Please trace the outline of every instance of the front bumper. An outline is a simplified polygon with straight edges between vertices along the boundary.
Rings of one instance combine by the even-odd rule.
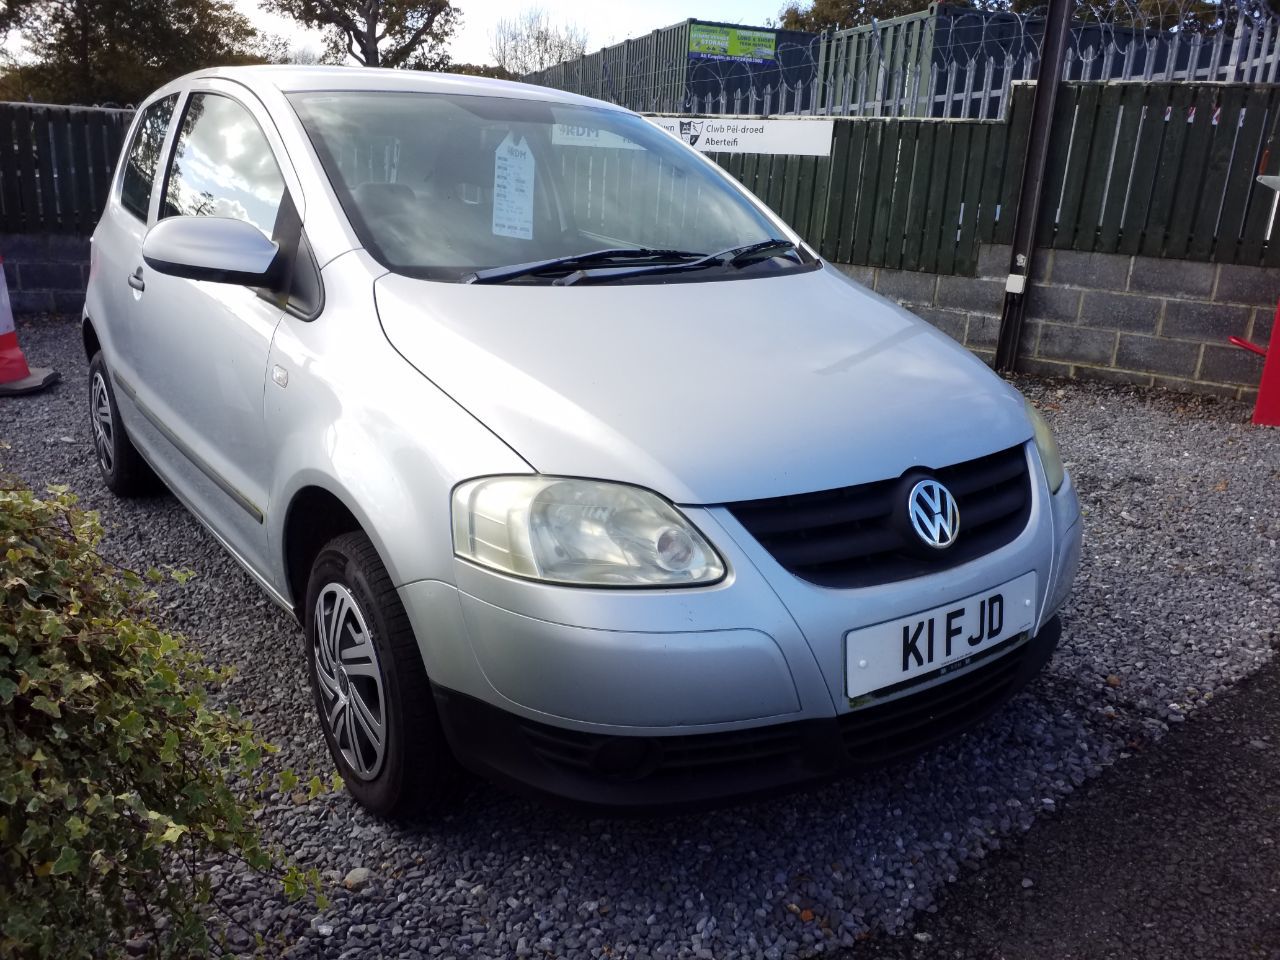
[[[418,636],[427,672],[434,682],[532,720],[601,734],[701,734],[761,724],[824,718],[850,711],[861,698],[897,681],[896,672],[872,669],[848,678],[844,638],[852,632],[974,595],[1034,571],[1037,587],[1030,629],[1036,632],[1057,611],[1071,585],[1079,555],[1079,508],[1069,478],[1055,495],[1045,489],[1038,462],[1033,463],[1038,488],[1026,529],[1009,545],[961,566],[913,579],[853,589],[831,589],[804,582],[787,571],[722,508],[686,508],[686,512],[720,549],[730,572],[723,582],[703,588],[633,591],[569,588],[510,577],[457,560],[454,584],[420,581],[402,586],[400,593]]]
[[[939,684],[924,678],[907,694],[836,716],[760,725],[716,733],[630,736],[587,732],[535,721],[438,685],[434,695],[446,735],[457,759],[474,772],[520,791],[591,807],[641,811],[652,807],[694,806],[772,792],[877,766],[911,755],[974,726],[1024,688],[1049,659],[1059,640],[1060,626],[1056,615],[1032,638],[1021,637]]]
[[[789,575],[723,508],[686,508],[686,513],[720,548],[730,572],[723,582],[704,588],[639,591],[572,589],[508,577],[458,560],[455,582],[416,581],[399,590],[415,630],[457,759],[487,776],[552,795],[618,807],[705,801],[782,787],[888,759],[950,735],[977,719],[1027,682],[1052,653],[1059,630],[1055,615],[1070,589],[1080,554],[1080,510],[1070,477],[1053,495],[1047,490],[1033,444],[1026,445],[1035,488],[1028,526],[1013,542],[979,559],[927,577],[853,589],[826,589]],[[990,659],[979,673],[955,672],[889,700],[884,676],[846,677],[845,637],[849,632],[980,593],[1031,572],[1037,577],[1031,640]],[[856,732],[877,718],[886,718],[877,733]],[[903,713],[910,714],[911,732],[902,728]]]

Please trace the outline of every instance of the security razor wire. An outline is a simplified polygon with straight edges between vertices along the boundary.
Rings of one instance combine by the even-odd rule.
[[[615,102],[642,112],[750,115],[809,115],[997,119],[1005,117],[1013,82],[1035,78],[1045,29],[1044,8],[1009,9],[1007,3],[976,7],[936,4],[919,12],[820,35],[778,30],[769,46],[716,56],[691,49],[691,21],[607,48],[525,77],[529,81]],[[1280,16],[1260,0],[1120,0],[1111,4],[1077,3],[1062,71],[1063,80],[1203,81],[1273,83],[1280,77]]]

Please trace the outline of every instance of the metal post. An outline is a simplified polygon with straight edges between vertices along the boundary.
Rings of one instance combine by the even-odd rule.
[[[1074,0],[1050,0],[1033,104],[1027,150],[1023,165],[1015,217],[1010,267],[1001,315],[995,360],[997,371],[1015,370],[1033,260],[1040,202],[1048,156],[1057,93],[1060,86]]]

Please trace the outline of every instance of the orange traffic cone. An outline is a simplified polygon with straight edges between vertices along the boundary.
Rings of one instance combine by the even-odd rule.
[[[0,397],[18,395],[38,391],[56,382],[59,377],[58,371],[48,368],[30,368],[19,346],[6,281],[3,275],[3,258],[0,256]]]

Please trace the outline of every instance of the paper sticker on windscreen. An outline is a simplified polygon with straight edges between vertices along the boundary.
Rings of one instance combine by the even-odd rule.
[[[536,166],[536,161],[524,137],[517,143],[509,132],[495,152],[492,233],[496,236],[503,236],[521,239],[533,239],[533,194]]]

